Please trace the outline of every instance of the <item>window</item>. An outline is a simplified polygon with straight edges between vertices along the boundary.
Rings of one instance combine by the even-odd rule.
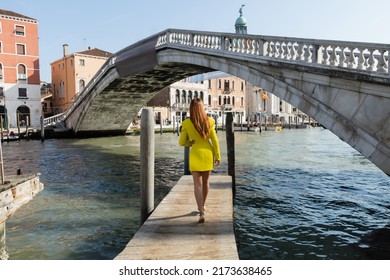
[[[177,106],[180,102],[180,92],[177,88],[176,93],[176,104]]]
[[[229,92],[230,90],[230,81],[228,80],[224,80],[224,90],[225,92]]]
[[[81,79],[80,81],[79,79],[79,92],[81,92],[85,87],[85,81]]]
[[[26,66],[22,64],[19,64],[17,68],[18,72],[18,80],[26,80],[27,78]]]
[[[186,91],[184,90],[182,90],[182,100],[181,98],[182,104],[186,104]]]
[[[19,93],[19,98],[27,98],[27,88],[20,88],[18,89]]]
[[[0,62],[0,79],[4,78],[3,77],[3,66]]]
[[[25,55],[26,53],[26,46],[22,44],[16,44],[17,50],[17,54],[20,55]]]
[[[2,42],[0,40],[0,53],[2,53]]]
[[[81,66],[85,66],[85,60],[83,59],[79,59],[79,65]]]
[[[25,36],[25,27],[20,25],[16,25],[15,28],[15,35],[18,36]]]
[[[0,33],[2,33],[2,23],[0,21]]]
[[[0,97],[4,97],[4,92],[3,87],[0,87]]]

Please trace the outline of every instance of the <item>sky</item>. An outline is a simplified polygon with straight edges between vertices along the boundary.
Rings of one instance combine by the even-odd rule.
[[[97,48],[114,53],[138,41],[169,28],[219,32],[235,32],[234,24],[239,15],[240,5],[245,5],[242,10],[248,24],[248,34],[317,39],[322,39],[390,44],[390,34],[389,30],[390,22],[390,0],[329,0],[325,1],[301,0],[280,0],[276,1],[264,0],[194,0],[190,1],[182,0],[113,0],[109,1],[93,0],[0,0],[0,9],[10,10],[34,18],[38,20],[41,80],[51,82],[50,64],[63,56],[62,44],[68,44],[68,52],[71,53],[85,50],[89,47]]]

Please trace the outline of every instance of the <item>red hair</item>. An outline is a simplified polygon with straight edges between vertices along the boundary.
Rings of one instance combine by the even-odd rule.
[[[210,124],[201,99],[197,98],[196,98],[191,101],[190,106],[190,118],[195,128],[204,139],[207,140],[208,138],[210,128]]]

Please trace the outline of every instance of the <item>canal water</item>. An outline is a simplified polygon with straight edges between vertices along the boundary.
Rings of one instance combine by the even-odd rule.
[[[303,259],[390,259],[390,178],[357,152],[326,129],[320,128],[251,132],[235,132],[236,148],[236,192],[234,203],[236,237],[240,259],[298,260]],[[92,260],[99,259],[112,259],[120,253],[139,226],[139,183],[139,136],[122,136],[109,138],[83,139],[68,139],[3,143],[3,154],[6,174],[14,174],[18,168],[25,173],[41,173],[41,181],[46,188],[20,210],[6,222],[6,247],[9,259],[61,260],[72,259]],[[157,205],[181,176],[183,171],[183,149],[177,145],[178,136],[172,133],[156,134],[155,195]],[[218,131],[224,163],[214,171],[221,174],[227,174],[225,133]]]

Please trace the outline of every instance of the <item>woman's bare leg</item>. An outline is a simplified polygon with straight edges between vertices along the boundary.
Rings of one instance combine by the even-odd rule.
[[[203,172],[202,173],[202,185],[203,203],[203,210],[205,210],[205,205],[208,194],[210,189],[210,185],[209,181],[210,177],[210,171],[205,171]]]
[[[203,201],[204,201],[203,195],[202,182],[202,176],[201,172],[197,172],[193,171],[192,173],[194,186],[194,193],[197,205],[200,215],[199,222],[204,222],[204,211],[203,207],[204,205]]]

